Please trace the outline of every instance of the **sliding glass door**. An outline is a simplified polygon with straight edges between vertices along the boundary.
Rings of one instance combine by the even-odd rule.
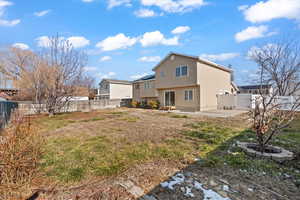
[[[166,91],[165,94],[165,106],[175,106],[175,92],[173,91]]]

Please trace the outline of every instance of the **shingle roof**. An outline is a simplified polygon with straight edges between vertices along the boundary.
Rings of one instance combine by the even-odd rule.
[[[141,78],[134,81],[135,82],[139,81],[143,81],[155,79],[155,74],[151,74],[153,75],[147,75]]]
[[[268,84],[264,85],[252,85],[238,86],[239,89],[260,89],[260,88],[264,89],[271,88],[271,85],[266,85]]]

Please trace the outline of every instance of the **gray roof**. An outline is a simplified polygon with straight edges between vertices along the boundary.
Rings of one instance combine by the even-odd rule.
[[[239,89],[260,89],[260,88],[264,89],[271,88],[271,85],[270,85],[264,84],[266,85],[252,85],[238,86]]]
[[[147,75],[141,78],[134,81],[135,82],[139,81],[143,81],[155,79],[155,74],[151,74],[153,75]]]
[[[110,83],[121,84],[128,84],[129,85],[133,83],[130,81],[124,80],[110,79],[102,79],[101,83],[102,81],[106,81]]]

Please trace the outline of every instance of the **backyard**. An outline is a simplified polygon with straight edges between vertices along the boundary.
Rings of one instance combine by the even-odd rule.
[[[193,115],[187,115],[141,109],[118,108],[88,112],[80,112],[61,114],[51,117],[40,115],[31,117],[32,122],[44,138],[43,154],[40,162],[38,179],[32,187],[42,189],[41,198],[58,199],[133,199],[141,195],[146,194],[142,199],[200,199],[205,197],[204,193],[191,188],[192,196],[186,189],[189,185],[189,180],[175,186],[173,190],[159,185],[179,172],[186,175],[192,181],[196,180],[207,188],[217,192],[225,199],[275,199],[300,199],[300,118],[294,121],[291,127],[284,129],[283,133],[275,139],[273,143],[296,153],[296,159],[280,164],[272,161],[256,159],[247,156],[234,146],[237,141],[253,141],[256,135],[250,130],[246,113],[232,118],[215,118]]]

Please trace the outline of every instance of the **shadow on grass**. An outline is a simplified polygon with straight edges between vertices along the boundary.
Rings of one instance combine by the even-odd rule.
[[[238,131],[227,127],[223,127],[210,123],[203,122],[185,125],[191,129],[182,133],[187,139],[196,140],[199,144],[199,159],[178,172],[160,184],[155,187],[145,195],[139,199],[144,200],[199,199],[216,199],[220,200],[237,199],[297,199],[300,195],[299,185],[300,175],[300,160],[298,156],[293,160],[280,164],[273,161],[250,157],[243,152],[235,145],[237,141],[250,142],[255,142],[255,133],[249,129]],[[293,125],[285,131],[286,133],[275,138],[273,144],[284,147],[294,152],[299,154],[300,141],[298,137],[300,130],[298,126]],[[291,138],[295,140],[290,142]]]

